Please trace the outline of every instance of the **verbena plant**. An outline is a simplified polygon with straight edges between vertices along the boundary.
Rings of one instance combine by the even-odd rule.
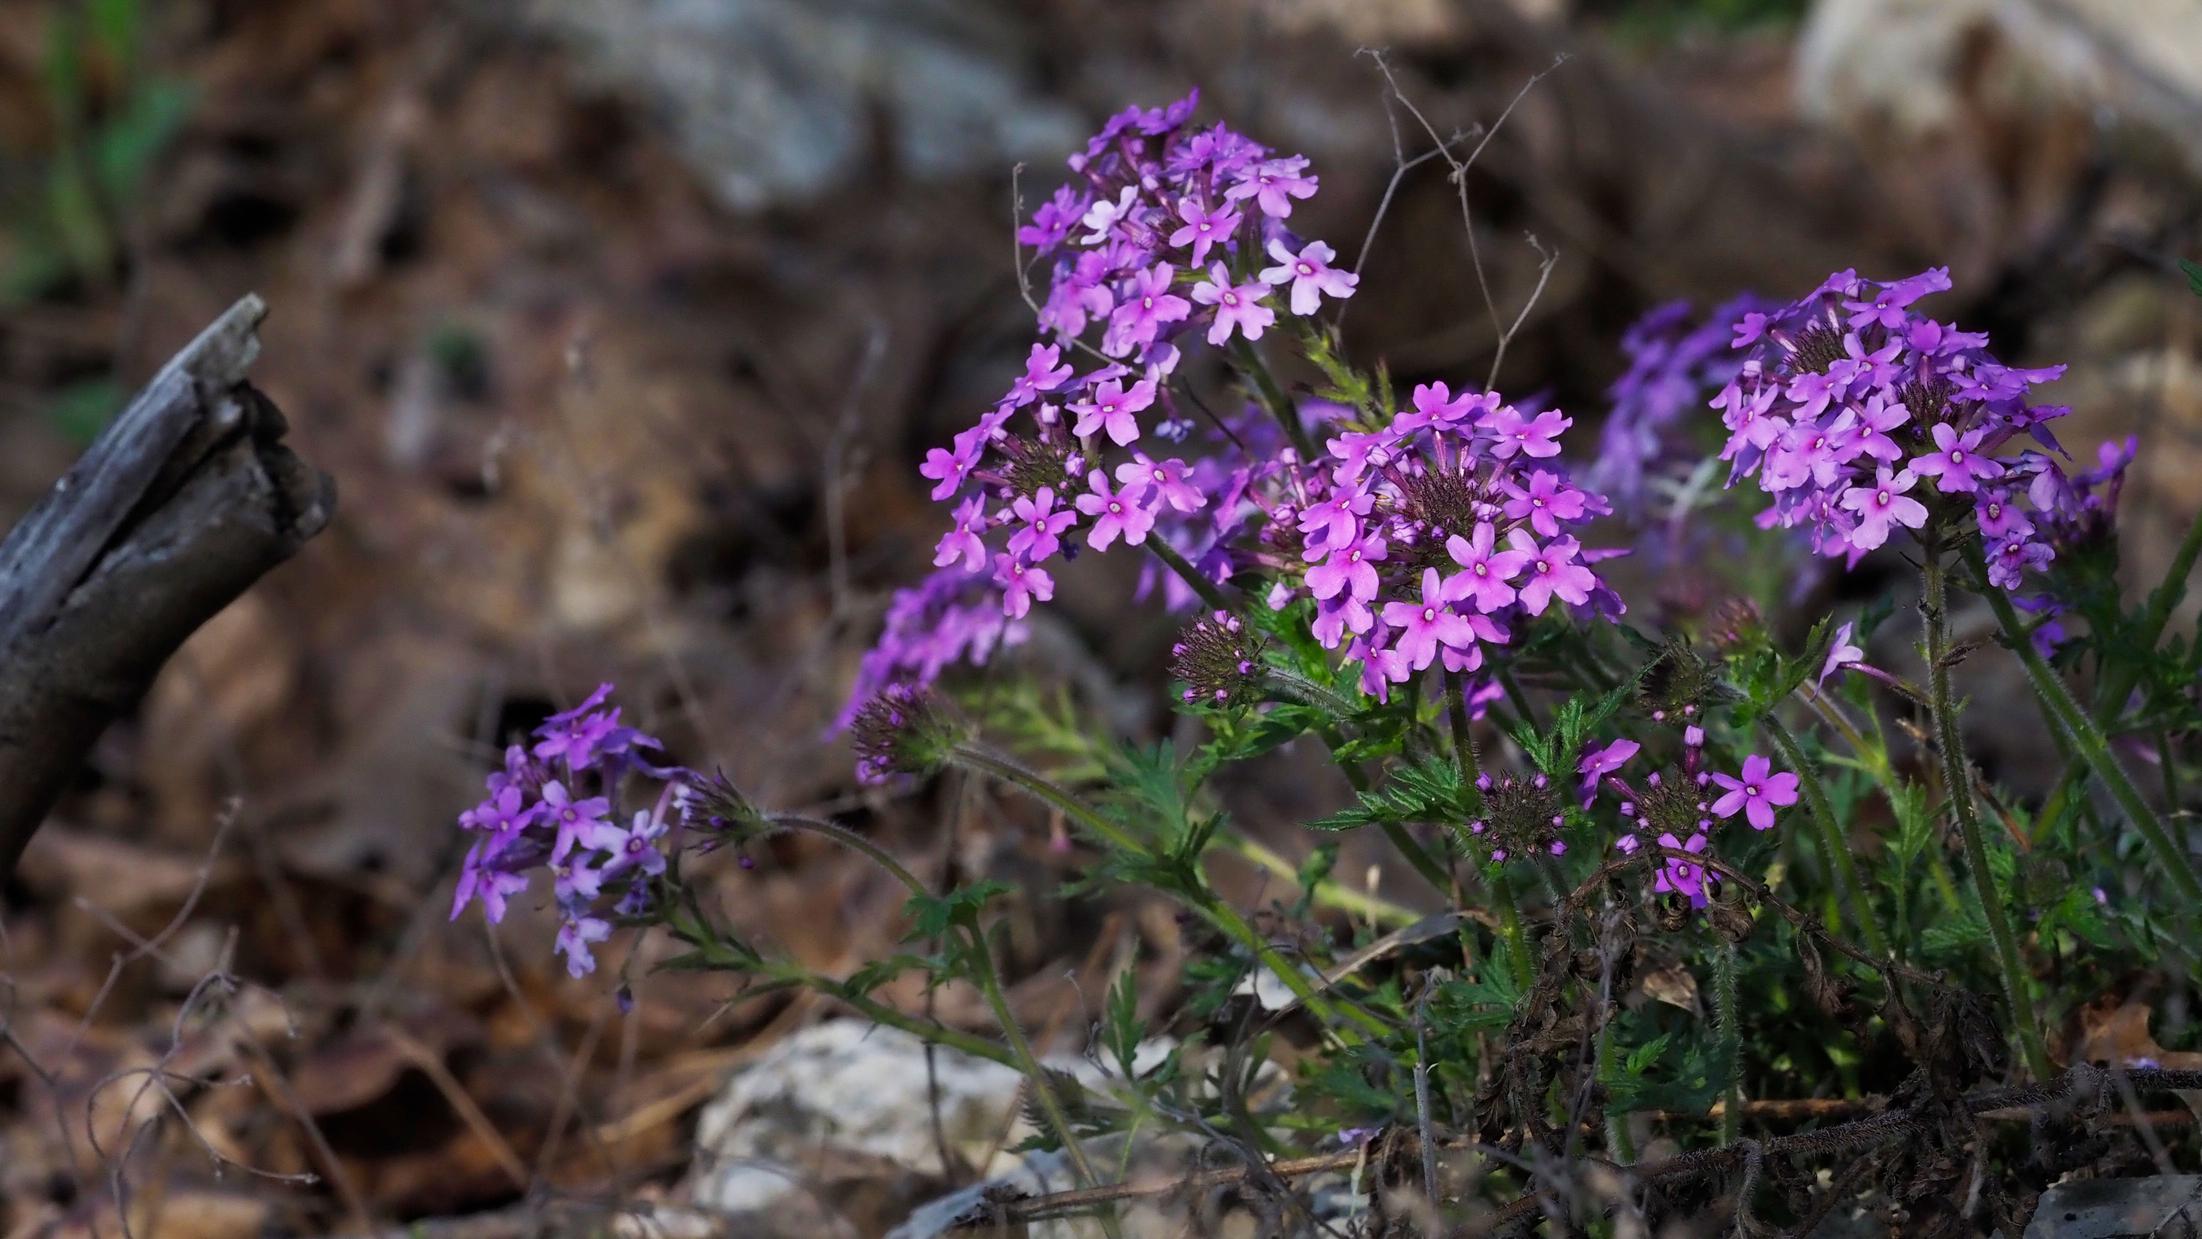
[[[2201,1077],[2144,1061],[2073,1065],[2073,1013],[2129,973],[2190,994],[2201,896],[2183,803],[2202,650],[2166,630],[2202,541],[2190,527],[2165,582],[2133,609],[2117,593],[2115,507],[2131,443],[2073,464],[2032,390],[2060,373],[2002,364],[1986,339],[1921,312],[1947,272],[1882,283],[1842,272],[1794,303],[1736,302],[1701,325],[1668,308],[1639,326],[1594,467],[1565,459],[1570,416],[1432,382],[1400,397],[1384,369],[1354,366],[1326,315],[1361,290],[1330,247],[1293,231],[1316,176],[1222,125],[1196,126],[1191,100],[1117,115],[1069,164],[1073,175],[1020,230],[1041,338],[1002,400],[920,467],[953,517],[926,579],[896,595],[844,717],[865,783],[923,780],[950,766],[1035,800],[1070,824],[1082,848],[1073,895],[1134,887],[1174,900],[1198,929],[1176,1041],[1154,1062],[1128,972],[1102,1002],[1088,1045],[1113,1072],[1102,1088],[1044,1069],[1005,1000],[992,932],[998,881],[935,891],[871,838],[751,802],[724,777],[655,765],[658,748],[597,695],[516,746],[462,825],[476,836],[456,898],[496,918],[545,869],[563,922],[556,946],[579,976],[616,925],[656,927],[686,944],[677,964],[820,992],[874,1020],[1026,1072],[1043,1144],[1062,1148],[1086,1188],[1117,1177],[1101,1135],[1193,1131],[1250,1165],[1367,1169],[1375,1217],[1407,1228],[1733,1213],[1740,1226],[1800,1226],[1863,1190],[1910,1226],[1990,1220],[2014,1234],[2040,1188],[2068,1169],[2142,1156],[2131,1125],[2113,1140],[2105,1109]],[[1184,616],[1163,692],[1200,737],[1184,746],[1123,740],[1038,689],[968,693],[956,671],[1018,644],[1061,573],[1085,552],[1140,557],[1139,600]],[[785,830],[822,836],[865,856],[907,886],[911,952],[826,977],[730,933],[686,879],[698,854]],[[1353,794],[1306,824],[1306,857],[1294,863],[1236,826],[1219,775],[1285,749],[1340,771]],[[1810,572],[1847,572],[1868,555],[1911,563],[1921,581],[1915,621],[1883,602],[1785,643],[1761,617]],[[1737,547],[1736,597],[1655,632],[1631,609],[1618,556],[1650,560],[1648,575]],[[2038,804],[1987,783],[1965,758],[1969,732],[2044,733],[2066,766]],[[880,985],[904,973],[973,985],[1000,1021],[997,1036],[947,1027],[878,1000]],[[1968,718],[1949,674],[1965,658],[2017,666],[2039,699],[2039,718]],[[1342,832],[1375,833],[1423,890],[1411,909],[1332,875]],[[1279,895],[1253,910],[1220,896],[1209,871],[1219,851],[1267,869]],[[1866,661],[1870,634],[1914,622],[1920,672]],[[2000,649],[1955,643],[1950,615],[1968,594],[1993,610]],[[1289,1059],[1292,1087],[1256,1107],[1244,1086],[1271,1058]],[[1283,1178],[1248,1172],[1239,1190],[1291,1197]],[[1314,1048],[1285,1054],[1271,1033],[1289,1021]]]

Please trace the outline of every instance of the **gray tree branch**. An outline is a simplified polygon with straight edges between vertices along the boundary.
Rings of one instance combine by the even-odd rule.
[[[169,361],[59,481],[0,541],[0,882],[10,876],[21,852],[105,727],[136,704],[166,661],[194,631],[325,527],[335,507],[334,481],[297,458],[281,441],[287,427],[281,413],[243,377],[260,350],[255,330],[267,311],[259,297],[247,294]]]

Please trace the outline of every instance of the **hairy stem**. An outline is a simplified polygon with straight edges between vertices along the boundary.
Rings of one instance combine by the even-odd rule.
[[[1714,970],[1718,1057],[1722,1079],[1722,1114],[1719,1126],[1719,1143],[1723,1148],[1734,1143],[1739,1133],[1743,1098],[1741,1084],[1741,1034],[1739,1017],[1737,948],[1734,943],[1723,941],[1716,954]]]
[[[1123,828],[1103,817],[1048,779],[999,754],[966,743],[954,746],[949,755],[950,762],[1013,787],[1057,810],[1089,832],[1128,852],[1142,854],[1147,850]]]
[[[1517,894],[1508,871],[1502,867],[1491,883],[1501,922],[1501,933],[1508,943],[1517,985],[1526,994],[1535,984],[1535,966],[1530,954]]]
[[[2019,658],[2032,685],[2083,761],[2104,784],[2146,841],[2159,865],[2189,904],[2202,903],[2202,886],[2189,856],[2140,793],[2109,746],[2108,739],[2037,652],[2004,591],[1989,584],[1984,592],[2006,635],[2008,645]]]
[[[1214,583],[1203,576],[1159,535],[1147,537],[1145,544],[1156,556],[1188,585],[1210,609],[1227,611],[1231,609],[1229,601]]]
[[[974,916],[963,927],[966,934],[972,974],[1007,1040],[1017,1068],[1026,1076],[1033,1094],[1083,1186],[1092,1187],[1102,1182],[1089,1162],[1051,1080],[1034,1051],[1006,999],[982,929]],[[1117,1227],[1105,1216],[1103,1226],[1114,1235]]]
[[[1424,919],[1426,914],[1366,892],[1353,889],[1333,879],[1325,879],[1315,885],[1312,895],[1317,905],[1336,909],[1378,924],[1396,928],[1414,924]],[[1298,869],[1288,859],[1262,844],[1242,836],[1232,835],[1222,840],[1225,847],[1273,875],[1294,882],[1298,882]]]
[[[1810,815],[1819,830],[1836,885],[1852,919],[1876,955],[1887,958],[1890,945],[1863,890],[1846,837],[1836,816],[1815,764],[1808,763],[1793,733],[1769,710],[1761,724],[1788,767],[1798,775]]]
[[[1232,356],[1254,384],[1265,407],[1286,432],[1302,460],[1311,462],[1318,458],[1313,443],[1294,406],[1272,374],[1256,348],[1242,337],[1232,342]]]
[[[1924,585],[1923,614],[1930,677],[1929,705],[1942,767],[1946,794],[1955,812],[1972,880],[1989,928],[2004,989],[2028,1068],[2038,1080],[2050,1079],[2049,1066],[2035,1011],[2030,1001],[2022,961],[1990,868],[1950,691],[1946,585],[1940,520],[1930,520],[1921,543]]]

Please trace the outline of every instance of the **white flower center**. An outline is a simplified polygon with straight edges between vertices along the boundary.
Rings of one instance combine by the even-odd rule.
[[[1235,292],[1225,292],[1222,297],[1223,304],[1235,307],[1239,304],[1239,300]]]
[[[1430,607],[1426,607],[1422,614],[1422,618],[1425,623],[1429,623],[1434,622],[1436,612],[1434,608]]]
[[[1313,266],[1305,261],[1302,261],[1296,264],[1296,270],[1299,275],[1305,277],[1311,277],[1315,272]]]

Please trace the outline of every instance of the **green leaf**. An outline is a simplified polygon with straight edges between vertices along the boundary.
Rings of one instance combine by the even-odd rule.
[[[2186,276],[2191,290],[2198,296],[2202,296],[2202,264],[2181,258],[2178,265]]]
[[[1470,814],[1469,787],[1461,778],[1461,772],[1449,757],[1434,757],[1394,770],[1379,787],[1357,793],[1357,804],[1309,824],[1311,828],[1322,830],[1347,830],[1373,824],[1424,821],[1448,822],[1465,819]]]
[[[1014,889],[1010,884],[994,879],[987,879],[953,890],[943,897],[927,894],[912,895],[905,907],[905,914],[913,924],[907,940],[937,938],[945,935],[949,929],[959,924],[975,923],[978,912],[991,900]]]

